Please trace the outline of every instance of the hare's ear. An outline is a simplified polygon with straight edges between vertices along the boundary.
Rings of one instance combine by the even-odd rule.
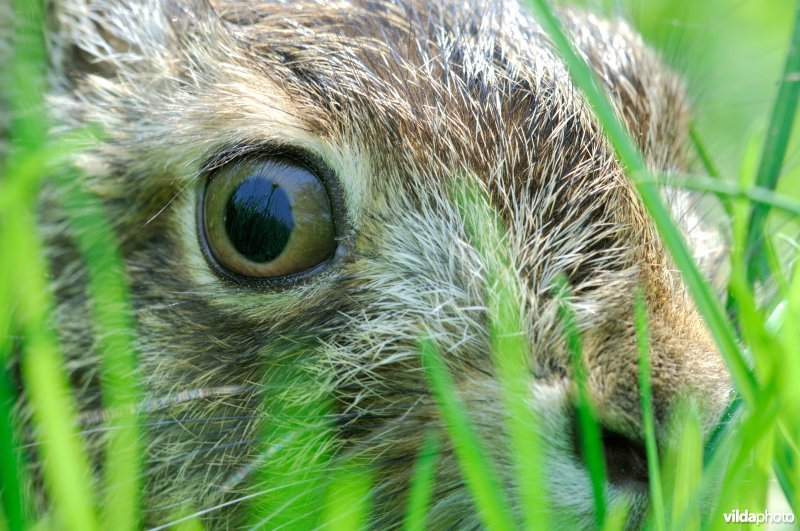
[[[581,11],[567,11],[564,16],[564,22],[571,32],[578,50],[590,64],[601,81],[621,117],[652,167],[660,171],[674,169],[665,167],[667,161],[684,160],[683,144],[688,136],[689,110],[683,80],[665,65],[657,53],[650,49],[630,26],[619,18],[606,20]]]
[[[207,0],[49,0],[49,43],[52,69],[68,79],[91,74],[107,77],[135,77],[142,74],[169,73],[186,56],[186,52],[201,36],[206,40],[220,24]]]

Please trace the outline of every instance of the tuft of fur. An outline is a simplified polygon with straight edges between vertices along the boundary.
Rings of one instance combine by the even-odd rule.
[[[553,510],[588,524],[594,516],[589,476],[574,445],[574,386],[554,289],[560,273],[571,283],[570,301],[582,335],[589,390],[605,428],[641,440],[633,303],[638,286],[645,290],[651,327],[653,388],[659,436],[666,437],[667,412],[680,396],[693,396],[703,407],[706,429],[715,423],[731,392],[724,366],[640,202],[594,117],[534,19],[515,1],[482,0],[468,4],[447,0],[300,0],[296,1],[178,0],[54,0],[49,35],[52,61],[50,102],[58,132],[98,123],[104,136],[74,159],[85,187],[102,198],[115,225],[132,286],[148,425],[145,525],[164,525],[180,507],[194,507],[214,529],[240,526],[244,496],[263,487],[237,475],[255,462],[268,467],[282,458],[280,440],[266,442],[276,450],[264,457],[263,422],[281,422],[264,414],[264,403],[304,404],[330,396],[336,436],[328,450],[335,455],[365,455],[374,466],[375,527],[396,527],[401,521],[412,465],[426,430],[443,426],[419,363],[416,340],[421,330],[433,335],[508,488],[514,490],[499,386],[493,375],[484,302],[488,264],[467,235],[451,190],[467,182],[485,192],[502,219],[532,353],[529,404],[541,417]],[[209,170],[266,146],[289,146],[313,153],[335,173],[346,210],[345,257],[323,274],[281,291],[252,290],[217,277],[199,246],[195,210]],[[685,171],[688,107],[681,82],[622,20],[603,20],[580,10],[561,13],[576,46],[593,67],[655,174]],[[56,278],[57,322],[82,410],[88,419],[102,408],[83,268],[53,190],[43,193],[43,227]],[[432,528],[475,528],[480,525],[448,446],[438,468],[430,522]],[[724,251],[724,236],[704,223],[691,195],[666,191],[701,264],[712,273]],[[647,508],[647,490],[609,483],[610,498],[632,497],[632,526]],[[287,362],[298,368],[297,384],[276,390],[264,383]],[[102,449],[103,431],[88,428],[86,438],[97,456]]]

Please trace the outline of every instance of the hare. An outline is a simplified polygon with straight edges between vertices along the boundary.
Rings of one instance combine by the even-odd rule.
[[[589,526],[595,516],[590,479],[577,442],[575,411],[576,389],[556,289],[562,276],[570,284],[569,304],[581,335],[588,391],[603,429],[609,499],[631,499],[630,527],[640,525],[648,497],[637,370],[634,298],[640,288],[648,306],[656,435],[666,439],[668,411],[683,396],[698,402],[707,434],[733,395],[725,366],[633,187],[586,102],[533,16],[515,1],[390,0],[55,0],[50,9],[51,92],[48,99],[57,132],[100,125],[99,141],[73,158],[83,187],[100,197],[115,227],[131,288],[141,374],[147,398],[141,409],[147,429],[144,526],[163,526],[187,507],[215,530],[248,525],[247,499],[270,488],[253,468],[285,472],[285,482],[303,483],[302,454],[359,455],[372,473],[372,526],[389,529],[401,525],[413,466],[425,433],[446,427],[419,360],[419,334],[432,336],[508,493],[516,490],[500,386],[493,367],[485,301],[488,265],[467,229],[453,190],[466,185],[484,193],[500,221],[530,352],[527,402],[539,419],[548,489],[555,524]],[[579,52],[589,62],[655,174],[686,171],[689,106],[683,83],[625,22],[567,9],[559,14]],[[58,307],[55,318],[82,413],[102,411],[97,352],[91,332],[85,269],[53,188],[42,193],[41,208]],[[432,529],[477,528],[481,524],[446,436],[438,463],[428,523]],[[701,266],[714,279],[726,249],[724,232],[704,221],[690,195],[664,191]],[[262,522],[300,525],[305,515],[282,516],[278,506]],[[86,429],[87,445],[100,457],[104,431]]]

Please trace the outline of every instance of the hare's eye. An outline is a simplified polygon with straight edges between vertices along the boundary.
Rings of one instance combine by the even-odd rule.
[[[303,165],[288,158],[272,157],[253,161],[234,163],[215,173],[208,182],[202,204],[202,220],[207,246],[220,266],[232,274],[252,278],[266,278],[283,277],[309,271],[332,257],[336,248],[335,233],[330,201],[325,186],[315,174]]]

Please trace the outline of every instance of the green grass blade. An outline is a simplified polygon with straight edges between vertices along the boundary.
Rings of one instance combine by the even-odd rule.
[[[10,62],[10,84],[5,89],[11,113],[10,134],[9,138],[15,146],[29,152],[39,149],[44,142],[47,129],[47,123],[44,111],[44,93],[46,85],[46,53],[44,33],[43,1],[39,0],[13,0],[14,37],[13,52]],[[36,180],[29,186],[36,190]]]
[[[170,519],[171,521],[168,528],[171,531],[204,531],[204,526],[192,504],[187,503],[172,514]]]
[[[573,373],[573,378],[576,384],[578,394],[576,403],[581,451],[589,474],[595,506],[595,523],[597,529],[603,529],[606,516],[606,477],[605,464],[601,432],[587,388],[587,372],[583,360],[580,334],[576,324],[574,314],[564,301],[567,296],[566,281],[562,278],[559,283],[562,300],[560,317],[564,327]]]
[[[778,295],[772,300],[768,300],[765,308],[772,309],[781,302],[781,294],[789,293],[789,283],[784,271],[785,263],[785,258],[783,257],[775,238],[773,234],[766,234],[762,242],[763,245],[762,249],[770,272],[770,282],[774,283],[775,289]]]
[[[776,335],[782,348],[773,356],[772,363],[782,403],[782,410],[776,442],[775,470],[785,495],[798,515],[799,508],[797,503],[800,486],[800,461],[796,457],[800,448],[800,390],[797,385],[800,375],[800,331],[797,326],[800,315],[800,261],[796,261],[794,265],[786,293],[785,303],[781,309],[782,319]]]
[[[737,386],[748,403],[754,403],[757,392],[756,382],[739,348],[733,328],[700,272],[681,234],[673,222],[656,186],[646,178],[648,174],[644,160],[598,84],[590,68],[574,50],[563,29],[545,0],[528,0],[536,15],[539,23],[548,35],[564,61],[576,85],[581,89],[596,115],[616,153],[634,184],[660,235],[682,275],[687,288],[692,295],[700,312],[704,317]]]
[[[31,513],[25,487],[29,483],[20,448],[20,434],[18,420],[14,409],[16,394],[12,384],[10,371],[7,370],[11,358],[14,354],[14,329],[12,325],[14,302],[14,295],[12,287],[13,265],[11,260],[0,260],[0,486],[0,496],[2,496],[2,508],[8,528],[12,531],[20,531],[28,528],[29,517]],[[0,250],[6,235],[0,230]]]
[[[2,511],[9,530],[14,531],[21,531],[27,529],[29,520],[30,510],[25,488],[27,481],[23,458],[19,449],[18,423],[13,410],[15,399],[11,384],[4,367],[5,357],[1,354],[10,351],[0,346],[0,480],[2,484],[0,491],[2,498]],[[0,335],[0,343],[4,339]]]
[[[751,414],[741,425],[734,440],[734,446],[727,467],[721,489],[716,499],[716,507],[711,513],[710,525],[719,527],[723,520],[722,513],[744,505],[739,503],[737,494],[742,484],[743,478],[747,477],[747,467],[751,464],[754,450],[764,438],[764,434],[769,433],[771,434],[780,410],[778,401],[773,399],[755,414]],[[685,506],[695,508],[698,504],[690,500]],[[774,389],[771,389],[770,395],[774,398]]]
[[[748,229],[746,224],[748,213],[746,204],[738,204],[735,209],[734,224],[734,233],[739,244],[734,246],[732,254],[732,273],[730,283],[730,291],[739,313],[742,332],[756,362],[756,371],[761,381],[765,382],[761,400],[764,404],[759,409],[759,421],[769,417],[764,412],[772,409],[776,411],[775,424],[765,424],[750,428],[746,425],[740,429],[739,436],[743,449],[745,442],[755,449],[753,463],[743,471],[748,488],[735,494],[753,508],[765,505],[767,498],[758,496],[761,490],[766,491],[771,463],[788,500],[796,499],[796,486],[800,481],[800,475],[796,470],[783,468],[790,464],[780,456],[793,454],[786,448],[795,446],[798,438],[797,420],[800,416],[800,395],[796,383],[800,376],[800,336],[795,325],[800,314],[800,269],[796,266],[792,276],[790,286],[783,292],[788,296],[768,320],[757,307],[756,297],[747,277],[746,258],[744,252]],[[774,403],[776,396],[780,397],[779,404],[767,407],[768,402]],[[792,481],[792,477],[798,477],[798,481]],[[735,477],[732,471],[728,477]],[[775,459],[770,458],[774,451]]]
[[[410,490],[404,525],[405,531],[424,531],[426,527],[426,520],[433,494],[437,462],[441,444],[439,434],[430,430],[426,434],[415,465]]]
[[[798,453],[796,448],[792,448],[782,439],[783,435],[779,434],[775,456],[774,472],[787,501],[795,514],[796,515],[800,514],[800,499],[798,499],[797,493],[800,488],[800,475],[798,475]]]
[[[38,188],[40,172],[28,171],[43,162],[35,160],[41,153],[47,128],[43,102],[46,63],[42,1],[15,0],[13,4],[15,17],[14,53],[10,65],[10,86],[5,87],[11,113],[10,141],[15,148],[12,160],[6,161],[3,203],[0,218],[4,221],[0,235],[0,256],[14,257],[9,271],[1,281],[8,282],[6,304],[14,304],[14,321],[23,337],[20,358],[21,373],[33,415],[32,424],[38,441],[45,485],[60,529],[90,531],[97,528],[94,506],[93,479],[89,463],[76,428],[76,408],[50,319],[53,306],[47,283],[48,276],[37,225],[33,215],[35,193]],[[5,361],[12,353],[2,351],[0,358]]]
[[[670,185],[685,189],[714,193],[720,198],[737,199],[746,199],[754,203],[760,203],[794,216],[800,216],[800,201],[764,188],[755,186],[745,187],[733,182],[711,179],[693,175],[686,176],[680,175],[669,175]],[[728,207],[732,210],[730,203]]]
[[[204,527],[198,518],[195,518],[187,520],[181,521],[177,523],[171,527],[171,531],[204,531]]]
[[[579,389],[577,404],[577,411],[579,432],[584,460],[586,464],[590,479],[595,509],[595,521],[597,528],[602,528],[606,517],[605,470],[602,440],[599,426],[586,390],[586,382],[585,369],[577,368],[583,363],[574,363],[577,384]],[[579,341],[570,340],[570,349],[577,348],[579,353],[580,345]],[[581,356],[573,352],[573,361]],[[582,372],[583,376],[576,376]]]
[[[647,460],[651,503],[656,531],[662,531],[666,528],[664,504],[657,446],[656,442],[654,417],[652,399],[652,394],[649,339],[646,304],[641,291],[638,291],[635,303],[635,323],[638,353],[640,398],[641,402],[643,430]]]
[[[494,364],[503,390],[506,415],[506,424],[511,437],[512,455],[517,473],[515,479],[519,487],[526,528],[536,529],[549,527],[550,518],[544,471],[546,467],[540,434],[536,427],[538,423],[535,413],[528,402],[529,384],[532,373],[526,362],[528,358],[527,335],[521,333],[518,312],[519,297],[514,297],[501,287],[495,291],[490,304],[490,334]]]
[[[125,269],[116,242],[113,231],[97,198],[82,189],[74,172],[64,172],[59,183],[63,193],[63,205],[70,221],[70,227],[86,264],[88,276],[88,290],[90,297],[95,333],[100,352],[100,371],[104,409],[116,412],[106,423],[107,433],[104,470],[105,480],[104,527],[118,530],[139,528],[140,498],[143,474],[142,465],[143,438],[137,413],[142,397],[131,305]]]
[[[776,189],[792,130],[800,87],[798,76],[800,72],[800,3],[797,10],[789,51],[787,55],[784,71],[773,108],[768,130],[756,176],[756,185],[771,190]],[[747,254],[750,258],[750,264],[760,264],[761,238],[769,210],[768,205],[758,204],[751,209],[747,240]],[[748,267],[748,277],[750,281],[763,280],[769,272],[755,267]]]
[[[669,530],[682,530],[687,527],[692,520],[696,521],[696,516],[709,502],[713,504],[721,498],[720,491],[721,479],[724,475],[731,456],[738,441],[738,429],[743,422],[736,421],[735,428],[731,428],[720,440],[709,460],[701,464],[702,472],[699,485],[689,494],[690,498],[688,506],[681,512],[675,509],[674,504],[670,511]],[[680,451],[680,438],[678,443],[668,447],[662,466],[662,479],[664,486],[664,491],[674,498],[675,487],[674,483],[677,465],[677,458],[676,453]],[[707,527],[710,522],[706,509],[704,518],[700,525]],[[673,503],[675,499],[669,499],[668,506]],[[678,415],[672,414],[674,420]],[[681,513],[679,517],[675,518],[677,513]]]
[[[490,530],[497,531],[516,529],[511,519],[510,506],[487,453],[483,448],[468,417],[465,407],[458,395],[457,390],[432,340],[423,338],[419,345],[422,362],[457,458],[468,490],[474,501],[484,525]]]
[[[602,529],[604,531],[623,531],[626,527],[627,522],[630,509],[630,499],[626,497],[620,497],[617,501],[611,504],[608,511],[608,514]]]
[[[698,506],[695,502],[701,489],[702,467],[702,453],[703,449],[700,422],[695,408],[689,405],[677,416],[681,422],[679,447],[675,449],[677,453],[674,471],[672,502],[672,529],[689,530],[700,529],[700,515]]]
[[[720,179],[720,173],[705,145],[694,124],[690,128],[690,139],[700,159],[707,174],[714,179]]]
[[[546,467],[536,415],[529,402],[531,376],[529,339],[524,322],[522,288],[505,240],[502,225],[488,198],[477,189],[467,188],[458,193],[457,200],[469,240],[480,253],[486,268],[486,280],[487,288],[485,296],[493,365],[500,383],[506,415],[506,426],[510,435],[511,453],[516,471],[516,480],[520,493],[526,528],[549,528],[550,519],[546,485],[546,475],[542,472]]]
[[[714,459],[721,447],[724,439],[731,436],[732,431],[736,429],[736,421],[740,416],[743,409],[744,401],[739,397],[735,397],[727,406],[720,419],[705,444],[703,461],[705,465],[709,465]]]
[[[783,372],[783,392],[787,410],[794,419],[800,418],[800,390],[796,384],[797,380],[800,376],[800,332],[796,325],[800,318],[800,261],[796,261],[785,292],[786,294],[785,303],[783,311],[786,315],[781,325],[778,329],[778,336],[783,347],[784,355],[775,360],[775,363],[780,365]],[[795,436],[800,437],[800,427],[798,427]]]
[[[333,478],[328,487],[326,504],[323,519],[323,528],[332,531],[352,531],[364,529],[368,529],[370,510],[370,495],[372,483],[372,478],[367,467],[356,463],[354,464],[346,464],[333,472]]]
[[[332,399],[328,388],[322,385],[308,369],[307,360],[317,352],[314,345],[302,342],[279,346],[274,346],[270,354],[273,361],[263,377],[263,388],[268,390],[264,395],[260,417],[262,421],[258,456],[248,467],[254,470],[252,477],[247,477],[257,494],[248,501],[248,527],[254,529],[290,528],[295,529],[316,529],[325,515],[326,505],[319,502],[326,499],[326,479],[333,470],[335,435],[331,425]]]
[[[707,174],[710,176],[712,181],[719,182],[726,182],[721,180],[720,173],[710,154],[707,149],[705,143],[693,123],[690,128],[690,139],[700,159]],[[728,215],[732,215],[732,207],[729,198],[725,196],[719,196],[723,208]]]
[[[46,283],[47,276],[40,242],[33,217],[22,204],[6,213],[5,240],[0,246],[0,254],[16,257],[17,266],[13,285],[17,287],[20,299],[19,318],[25,338],[25,347],[21,357],[22,376],[33,413],[33,419],[40,447],[45,482],[63,529],[79,531],[90,531],[97,528],[94,510],[94,493],[92,473],[81,439],[77,433],[75,400],[71,393],[56,339],[49,322],[52,305]]]

